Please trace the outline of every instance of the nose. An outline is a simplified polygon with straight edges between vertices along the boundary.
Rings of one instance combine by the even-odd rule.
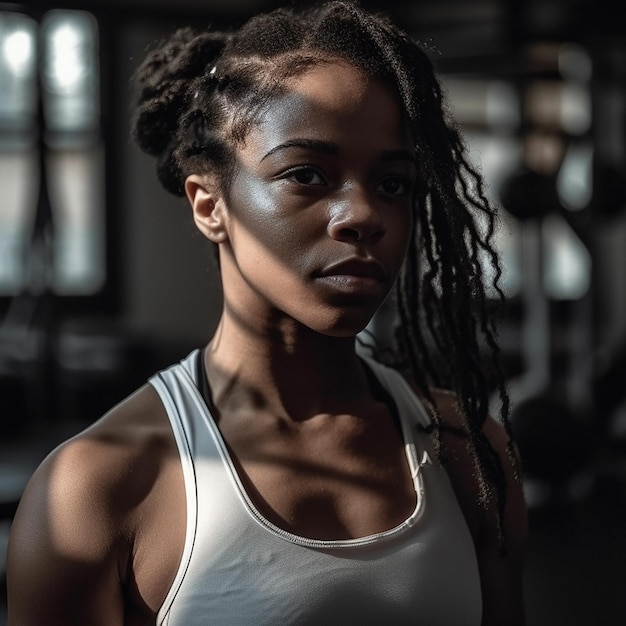
[[[328,225],[328,232],[331,237],[339,241],[354,242],[375,242],[382,238],[386,229],[381,213],[374,204],[373,200],[364,193],[354,191],[332,205],[331,216]]]

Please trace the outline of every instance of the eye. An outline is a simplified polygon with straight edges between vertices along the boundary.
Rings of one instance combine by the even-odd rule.
[[[409,194],[411,187],[411,182],[403,176],[389,176],[380,183],[377,186],[375,190],[386,194],[399,196]]]
[[[293,180],[297,183],[303,185],[325,185],[326,182],[320,173],[315,168],[303,166],[302,167],[294,168],[284,174],[283,178]]]

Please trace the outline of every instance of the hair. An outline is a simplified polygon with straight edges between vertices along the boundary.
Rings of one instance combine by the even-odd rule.
[[[485,194],[481,177],[468,158],[460,132],[448,114],[443,94],[427,49],[409,37],[386,17],[363,10],[356,3],[331,1],[305,11],[280,9],[254,17],[233,33],[181,29],[151,51],[136,73],[138,95],[133,136],[144,151],[157,157],[157,174],[164,188],[182,197],[184,180],[191,173],[214,171],[222,185],[228,185],[234,162],[234,145],[243,140],[267,103],[283,89],[286,80],[317,64],[339,57],[388,85],[397,94],[413,134],[421,184],[415,196],[413,231],[405,264],[396,283],[394,298],[398,320],[393,348],[393,364],[407,372],[427,396],[433,415],[433,434],[437,451],[441,456],[441,433],[449,428],[434,406],[432,386],[450,388],[457,396],[465,426],[457,435],[463,436],[474,463],[482,505],[497,504],[499,532],[504,546],[504,510],[507,486],[503,463],[482,432],[493,384],[501,399],[500,418],[510,439],[508,453],[519,478],[509,419],[509,405],[499,361],[495,325],[486,293],[485,261],[492,266],[498,298],[505,299],[497,284],[501,274],[496,253],[491,243],[497,217]],[[488,378],[483,353],[491,354],[495,381]]]

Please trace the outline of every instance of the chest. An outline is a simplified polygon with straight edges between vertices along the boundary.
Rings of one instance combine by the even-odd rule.
[[[268,420],[264,426],[223,428],[222,432],[235,467],[248,495],[257,509],[274,524],[295,534],[318,539],[347,539],[389,530],[409,517],[416,504],[416,494],[403,441],[393,422],[385,415],[377,414],[364,419],[356,416],[319,416],[307,424],[294,428],[277,427],[275,422]]]

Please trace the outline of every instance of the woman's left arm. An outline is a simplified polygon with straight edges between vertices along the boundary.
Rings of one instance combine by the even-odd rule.
[[[525,625],[523,590],[523,566],[528,534],[527,512],[521,480],[517,477],[511,460],[507,451],[508,438],[502,426],[493,419],[488,419],[484,428],[484,432],[502,462],[507,482],[507,490],[503,523],[504,527],[504,544],[499,534],[495,506],[483,512],[483,522],[478,529],[475,538],[476,550],[480,572],[483,602],[483,615],[482,626],[521,626]]]
[[[442,455],[445,460],[445,466],[474,540],[481,580],[483,607],[482,626],[521,626],[525,625],[523,591],[523,566],[528,534],[527,512],[521,479],[516,474],[513,462],[508,452],[508,437],[502,425],[492,418],[487,418],[483,430],[492,447],[501,460],[506,479],[506,499],[503,519],[504,537],[500,535],[495,498],[487,508],[479,503],[479,487],[473,462],[464,438],[444,430],[442,434]],[[437,390],[433,395],[441,416],[445,422],[457,429],[463,428],[460,410],[454,394]]]

